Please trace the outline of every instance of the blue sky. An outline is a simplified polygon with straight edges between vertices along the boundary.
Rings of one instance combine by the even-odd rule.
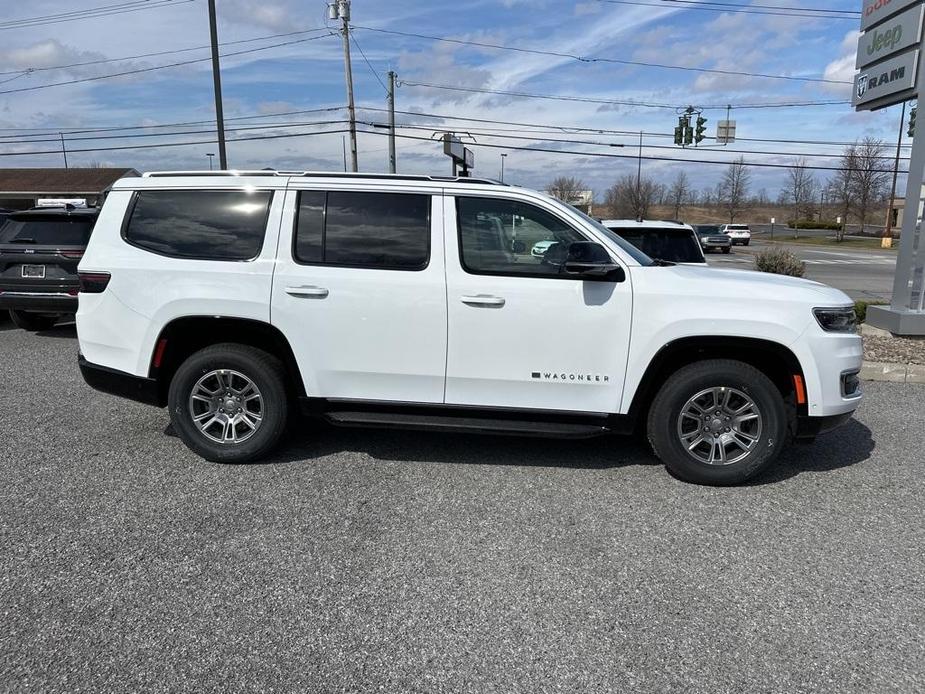
[[[835,80],[851,80],[858,20],[801,18],[608,3],[597,0],[459,0],[448,2],[353,0],[353,25],[592,57]],[[179,0],[138,11],[4,30],[5,21],[115,4],[115,0],[41,0],[23,4],[0,24],[0,154],[56,149],[55,142],[21,142],[32,128],[35,133],[108,126],[130,126],[202,121],[215,117],[208,61],[121,77],[26,91],[12,90],[207,57],[207,50],[129,59],[140,54],[193,48],[209,44],[206,0]],[[355,39],[371,66],[353,46],[353,68],[359,120],[385,123],[386,96],[381,83],[391,68],[400,81],[685,107],[850,99],[850,85],[782,80],[624,65],[459,45],[356,29]],[[477,174],[498,177],[501,152],[506,152],[505,179],[538,188],[560,173],[580,177],[601,196],[619,175],[635,170],[638,133],[670,133],[677,120],[674,109],[535,99],[401,85],[396,93],[397,110],[427,115],[398,114],[399,123],[416,126],[399,132],[425,138],[442,129],[472,132]],[[344,109],[275,117],[289,111],[343,108],[345,97],[340,36],[326,34],[325,3],[321,0],[217,0],[221,43],[319,28],[318,32],[226,45],[222,52],[234,52],[284,42],[313,39],[222,59],[227,126],[270,125],[276,129],[229,132],[229,137],[343,130]],[[872,134],[895,146],[899,106],[874,113],[854,113],[848,104],[812,107],[732,110],[740,138],[846,141]],[[143,170],[208,167],[208,145],[79,153],[73,150],[161,142],[208,141],[208,132],[147,139],[77,140],[90,135],[67,134],[70,164],[130,165]],[[340,170],[343,165],[342,133],[228,143],[230,166]],[[746,161],[787,164],[803,153],[811,164],[832,165],[836,160],[815,155],[840,153],[839,146],[743,141],[726,148],[670,149],[671,138],[645,135],[643,156],[728,161],[744,149]],[[439,145],[426,140],[398,139],[399,171],[447,174],[450,166]],[[717,165],[643,160],[643,172],[666,181],[682,168],[698,188],[715,185],[725,167]],[[387,171],[387,139],[380,134],[359,135],[360,169]],[[0,166],[58,166],[61,154],[0,155]],[[753,189],[765,188],[773,199],[784,180],[784,169],[753,168]],[[625,131],[624,135],[561,131],[536,134],[536,129],[508,122]],[[619,154],[625,159],[518,150],[515,146]],[[858,10],[860,3],[816,0],[812,7]],[[725,110],[706,109],[709,135]],[[18,72],[116,58],[104,64]],[[436,118],[432,115],[504,121],[496,124]],[[176,132],[207,129],[202,124],[173,128]],[[605,144],[541,142],[541,138]],[[794,5],[783,0],[763,0],[759,4]]]

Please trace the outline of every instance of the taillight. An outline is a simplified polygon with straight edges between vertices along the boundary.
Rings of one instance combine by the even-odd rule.
[[[78,272],[79,282],[79,293],[102,293],[106,288],[110,280],[110,274],[106,272]]]
[[[81,259],[84,254],[84,250],[61,250],[58,254],[66,258],[73,259]]]

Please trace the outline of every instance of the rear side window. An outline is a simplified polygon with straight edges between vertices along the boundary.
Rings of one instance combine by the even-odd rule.
[[[417,194],[340,191],[304,191],[299,193],[299,205],[293,252],[295,259],[302,263],[399,270],[419,270],[427,267],[430,250],[430,196]]]
[[[43,218],[32,216],[28,218],[9,217],[0,227],[0,243],[12,243],[28,245],[87,246],[95,219],[91,217],[74,217],[68,218],[63,216]]]
[[[262,246],[272,195],[271,191],[208,191],[191,190],[187,191],[138,191],[123,236],[129,243],[160,254],[180,258],[234,261],[251,260],[259,254]]]

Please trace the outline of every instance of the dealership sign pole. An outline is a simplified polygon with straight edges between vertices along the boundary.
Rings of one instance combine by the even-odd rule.
[[[864,0],[856,64],[858,70],[854,82],[853,104],[857,110],[875,110],[901,103],[925,93],[925,71],[922,64],[925,47],[923,43],[923,20],[925,9],[921,0]],[[906,184],[905,205],[891,306],[870,306],[866,322],[897,334],[910,335],[925,335],[925,250],[922,246],[920,204],[925,163],[925,137],[914,138]]]

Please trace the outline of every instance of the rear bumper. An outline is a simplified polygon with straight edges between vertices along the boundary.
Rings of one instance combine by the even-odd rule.
[[[7,309],[53,313],[75,313],[78,306],[78,299],[76,295],[72,295],[65,292],[11,291],[0,290],[0,309]]]
[[[832,430],[845,424],[853,417],[854,410],[840,414],[821,417],[817,417],[801,416],[797,417],[797,425],[794,436],[795,441],[810,442],[815,439],[818,434],[824,433]]]
[[[154,379],[137,376],[88,362],[82,355],[78,354],[78,362],[81,373],[86,383],[96,390],[146,404],[161,407],[165,406],[161,401],[158,385]]]

